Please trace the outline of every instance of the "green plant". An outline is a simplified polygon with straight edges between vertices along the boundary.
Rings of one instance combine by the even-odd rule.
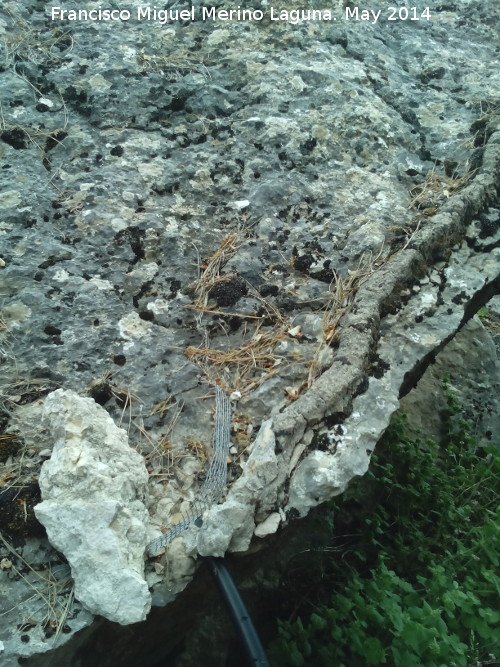
[[[343,505],[358,497],[355,538],[343,554],[323,563],[323,581],[336,582],[329,593],[316,595],[315,610],[293,620],[279,621],[279,635],[269,650],[274,665],[292,667],[305,665],[358,667],[362,665],[451,666],[490,664],[500,658],[500,575],[500,448],[476,449],[470,423],[460,417],[460,407],[452,393],[445,387],[448,404],[447,437],[444,443],[425,442],[409,435],[404,419],[399,417],[393,421],[365,479],[361,480],[346,499],[337,501],[329,507],[328,539],[332,539],[331,516],[342,519]],[[359,498],[366,498],[364,508]]]

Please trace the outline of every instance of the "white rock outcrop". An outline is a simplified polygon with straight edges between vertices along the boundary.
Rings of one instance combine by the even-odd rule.
[[[275,452],[275,439],[272,427],[272,419],[262,423],[259,433],[251,447],[251,452],[240,477],[232,486],[224,502],[211,508],[204,517],[203,524],[196,537],[196,551],[203,556],[224,556],[226,551],[235,552],[245,551],[249,547],[255,528],[255,519],[261,521],[271,513],[271,508],[276,502],[278,485],[280,480],[277,456]],[[259,499],[259,508],[250,512],[250,499]]]
[[[145,619],[150,607],[151,598],[144,576],[144,555],[148,515],[143,500],[146,490],[148,474],[141,456],[129,446],[127,433],[116,425],[106,411],[90,398],[84,398],[71,391],[59,389],[46,396],[43,414],[43,422],[54,442],[51,458],[43,464],[39,482],[43,501],[35,507],[36,516],[46,528],[50,542],[67,557],[75,583],[75,597],[90,611],[122,624],[134,623]]]

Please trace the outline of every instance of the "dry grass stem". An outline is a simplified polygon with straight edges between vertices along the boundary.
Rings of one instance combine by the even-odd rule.
[[[202,368],[208,377],[213,379],[209,368],[219,369],[219,373],[225,370],[233,373],[232,389],[238,389],[247,394],[250,386],[255,389],[255,381],[246,386],[244,381],[248,382],[252,374],[257,370],[265,371],[267,378],[282,362],[284,358],[274,352],[275,346],[287,336],[287,328],[282,322],[277,327],[270,330],[264,330],[258,325],[252,337],[244,342],[239,348],[221,349],[214,349],[204,346],[197,347],[189,346],[184,351],[185,357]]]
[[[173,406],[174,410],[166,429],[159,440],[155,441],[148,437],[150,447],[149,451],[145,456],[145,462],[152,477],[168,477],[175,463],[184,457],[180,452],[175,452],[172,445],[172,438],[175,427],[184,407],[183,402],[169,404],[168,410]],[[149,414],[154,414],[158,412],[154,410]]]
[[[5,611],[2,615],[7,615],[26,602],[30,602],[30,609],[33,608],[33,600],[39,599],[41,603],[39,610],[34,609],[31,613],[30,625],[41,623],[44,628],[53,632],[52,637],[55,644],[71,612],[74,599],[74,586],[67,566],[63,566],[66,574],[60,578],[56,577],[50,564],[45,574],[34,569],[0,533],[0,540],[5,548],[13,557],[13,561],[9,561],[4,566],[12,570],[15,575],[22,579],[33,593],[29,598]],[[27,569],[28,573],[24,574],[14,561],[22,563],[23,569]]]
[[[309,367],[307,387],[311,387],[314,381],[318,376],[321,366],[320,361],[321,353],[326,346],[333,346],[337,344],[339,337],[339,325],[341,320],[351,307],[355,294],[359,288],[379,266],[376,266],[380,255],[374,260],[367,264],[363,256],[357,269],[349,272],[348,277],[344,278],[335,273],[330,288],[331,295],[323,317],[323,336],[317,348],[313,359]]]
[[[467,172],[464,176],[460,177],[456,176],[448,177],[436,173],[435,167],[433,167],[422,184],[417,185],[410,190],[410,201],[408,208],[420,211],[419,216],[428,217],[434,215],[442,204],[454,193],[464,187],[475,172]]]
[[[193,56],[192,54],[184,50],[178,53],[166,55],[149,55],[145,53],[143,48],[137,56],[137,63],[146,70],[157,72],[167,72],[167,78],[170,80],[176,80],[181,76],[179,72],[185,70],[189,70],[203,75],[206,79],[211,78],[209,71],[201,59]]]
[[[15,66],[16,62],[25,61],[40,64],[52,61],[57,61],[66,58],[73,48],[73,39],[70,32],[65,32],[58,28],[51,29],[47,36],[42,35],[33,28],[31,24],[7,9],[7,12],[15,22],[15,29],[4,35],[2,39],[5,61],[6,66]]]
[[[220,271],[230,258],[237,250],[241,244],[238,234],[231,234],[223,239],[220,246],[208,259],[205,263],[200,266],[202,273],[198,279],[194,284],[195,297],[195,302],[192,307],[199,309],[208,310],[207,306],[208,302],[208,295],[212,287],[218,282],[223,282],[229,280],[230,276],[220,276]]]

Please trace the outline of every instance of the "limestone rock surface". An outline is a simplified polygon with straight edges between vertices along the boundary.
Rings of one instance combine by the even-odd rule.
[[[91,496],[100,508],[77,549],[68,514],[61,509],[68,535],[55,526],[47,528],[70,541],[73,562],[92,549],[95,557],[105,551],[103,535],[115,533],[112,552],[138,585],[137,619],[147,610],[147,593],[141,588],[143,536],[120,508],[124,503],[151,538],[168,529],[191,509],[203,482],[213,427],[213,383],[219,381],[233,401],[232,450],[226,497],[170,545],[165,556],[147,561],[146,574],[156,606],[167,605],[187,586],[200,562],[197,556],[266,547],[294,519],[368,469],[370,457],[394,410],[445,346],[500,287],[500,142],[498,44],[498,0],[417,0],[411,5],[432,15],[414,20],[389,20],[385,9],[377,22],[349,20],[345,0],[331,0],[332,20],[271,21],[269,2],[241,0],[241,9],[263,9],[263,21],[200,20],[201,0],[194,0],[195,21],[136,20],[140,0],[124,3],[132,13],[130,21],[52,20],[49,3],[36,0],[2,0],[0,13],[0,435],[19,439],[19,454],[0,457],[0,502],[17,510],[14,491],[20,486],[38,493],[37,479],[55,438],[50,424],[65,421],[55,408],[43,429],[34,415],[43,398],[60,387],[93,398],[117,423],[128,422],[129,464],[137,464],[137,478],[109,495],[115,469],[92,435],[92,495],[77,474],[62,490],[50,479],[57,502],[67,494],[74,509],[91,516]],[[0,640],[5,642],[4,664],[55,648],[43,622],[27,602],[11,611],[0,607]],[[21,530],[0,551],[18,569],[32,557],[25,539],[37,539],[20,513]],[[88,575],[76,588],[92,609],[113,611],[119,588],[95,590]],[[58,646],[82,628],[81,606],[71,604],[69,581],[62,606],[72,612]],[[0,567],[0,584],[18,600],[31,598],[32,588]],[[145,500],[149,515],[132,511],[123,498],[140,500],[146,477],[133,452],[142,454],[150,478]],[[51,549],[40,576],[60,565]],[[72,664],[64,655],[57,664],[52,650],[42,667]],[[380,0],[364,0],[363,9],[380,10]],[[497,431],[493,414],[482,435]],[[219,0],[218,9],[235,9],[232,0]],[[29,629],[22,626],[27,615],[38,623]],[[117,534],[129,540],[121,554]],[[99,4],[81,1],[82,10]]]
[[[407,416],[409,427],[418,433],[423,433],[439,442],[446,434],[443,430],[443,415],[448,411],[444,386],[452,392],[459,404],[465,407],[463,417],[469,420],[472,425],[474,435],[482,446],[488,446],[498,441],[500,430],[500,363],[494,340],[479,318],[475,317],[467,323],[447,345],[437,357],[435,363],[430,366],[415,388],[401,400],[401,409]]]
[[[251,448],[251,452],[241,475],[231,488],[225,502],[210,509],[197,538],[196,550],[201,556],[223,556],[226,551],[244,551],[248,548],[255,529],[255,518],[262,520],[268,515],[276,500],[279,483],[283,476],[283,470],[280,472],[275,451],[275,441],[270,419],[263,423]],[[248,511],[249,502],[252,506],[252,512]]]
[[[134,623],[145,619],[150,607],[150,596],[144,576],[144,551],[146,539],[147,511],[143,501],[148,477],[142,457],[129,447],[126,431],[116,426],[110,416],[90,398],[82,398],[73,392],[59,389],[49,395],[45,401],[43,419],[55,442],[51,457],[43,464],[40,479],[42,502],[36,506],[35,513],[46,529],[51,543],[68,558],[75,583],[75,595],[89,611],[122,624]]]

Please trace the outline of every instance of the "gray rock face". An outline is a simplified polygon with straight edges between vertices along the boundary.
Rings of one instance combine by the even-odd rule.
[[[240,477],[232,486],[225,502],[212,508],[208,513],[197,539],[196,550],[201,555],[223,556],[226,551],[244,551],[248,548],[255,529],[255,520],[260,521],[269,513],[268,505],[273,506],[276,500],[280,476],[275,449],[275,442],[270,419],[262,424],[258,435],[251,447],[251,452]],[[248,511],[248,502],[260,504],[252,512]]]
[[[415,432],[423,433],[439,442],[446,435],[443,431],[443,416],[449,410],[443,390],[444,384],[463,408],[463,417],[469,420],[478,443],[484,446],[499,444],[500,424],[500,350],[496,349],[493,338],[477,316],[466,324],[446,346],[427,370],[415,388],[402,398],[400,406],[407,416],[408,424]]]
[[[75,584],[75,594],[88,610],[122,624],[134,623],[145,619],[150,607],[150,596],[144,576],[144,552],[146,541],[147,512],[144,502],[148,478],[142,457],[129,446],[126,432],[116,426],[107,413],[91,399],[80,397],[71,391],[57,390],[46,397],[43,418],[54,443],[51,458],[43,464],[40,476],[40,485],[43,501],[35,507],[35,513],[46,529],[51,542],[69,561]]]
[[[129,21],[51,20],[49,4],[33,0],[3,0],[0,12],[0,280],[0,430],[23,441],[21,451],[0,461],[1,500],[5,505],[17,486],[34,487],[52,441],[62,442],[64,428],[92,446],[87,477],[65,449],[52,459],[65,470],[66,488],[52,474],[45,477],[51,494],[38,509],[65,497],[88,520],[95,498],[102,508],[77,545],[70,518],[59,505],[76,570],[87,572],[77,591],[93,609],[128,623],[114,589],[92,587],[91,569],[114,554],[138,592],[132,616],[142,618],[149,604],[142,571],[143,543],[182,518],[202,485],[212,430],[213,385],[217,380],[234,399],[229,487],[224,502],[209,510],[200,529],[193,527],[172,543],[165,557],[147,562],[145,575],[157,605],[168,603],[192,579],[198,555],[244,550],[346,486],[350,477],[366,471],[372,450],[403,395],[411,390],[433,358],[499,288],[500,140],[496,38],[498,1],[429,2],[431,19],[360,21],[346,18],[342,0],[330,2],[335,21],[272,21],[266,2],[263,21]],[[83,433],[69,412],[59,415],[49,397],[47,429],[59,428],[57,437],[22,419],[23,411],[59,388],[94,398],[117,424],[128,422],[128,463],[119,473],[89,428]],[[40,621],[15,650],[13,630],[9,656],[44,650]],[[20,513],[12,539],[21,558],[27,525]],[[20,627],[26,608],[8,617],[9,628]],[[102,430],[126,445],[124,438],[99,418]],[[61,643],[82,625],[71,621]],[[378,0],[365,0],[366,10],[380,10]],[[48,532],[66,539],[53,520]],[[126,3],[133,16],[141,1]],[[8,583],[9,571],[0,570],[0,581]],[[144,511],[145,468],[149,474]],[[0,558],[13,555],[0,545]],[[129,480],[119,489],[120,474]]]

